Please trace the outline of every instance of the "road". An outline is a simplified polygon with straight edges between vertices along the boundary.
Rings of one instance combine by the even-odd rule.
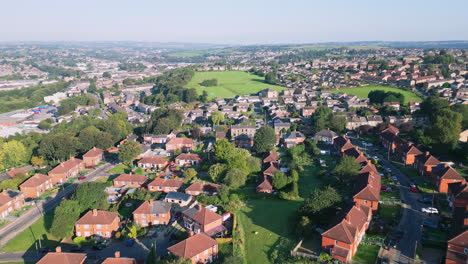
[[[25,230],[44,215],[44,213],[49,211],[53,209],[61,203],[62,198],[72,193],[76,186],[84,182],[92,181],[99,176],[108,176],[107,171],[114,165],[110,163],[105,163],[94,170],[90,172],[86,175],[86,179],[82,181],[76,180],[75,179],[74,183],[61,190],[57,192],[55,196],[50,196],[44,200],[38,203],[27,211],[22,214],[16,219],[14,221],[10,222],[2,228],[0,230],[0,248],[4,247],[9,241]],[[0,256],[0,260],[2,260],[1,255]]]
[[[357,145],[370,156],[376,156],[379,158],[379,162],[383,167],[391,169],[392,175],[397,177],[400,184],[398,187],[402,204],[402,214],[397,230],[403,232],[403,237],[400,239],[392,259],[393,263],[408,263],[410,259],[414,259],[417,243],[420,243],[422,232],[422,228],[423,216],[421,212],[421,204],[417,201],[421,195],[410,192],[409,187],[410,181],[405,174],[400,171],[400,170],[384,157],[372,149],[364,147],[361,142],[357,140],[353,140],[353,144]]]

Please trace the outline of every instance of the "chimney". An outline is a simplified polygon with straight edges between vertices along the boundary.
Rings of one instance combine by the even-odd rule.
[[[56,248],[56,252],[59,253],[61,252],[61,247],[59,246],[57,247]]]
[[[116,251],[114,255],[116,259],[117,258],[120,258],[120,251]]]
[[[371,164],[371,161],[369,160],[366,162],[369,164]]]
[[[153,200],[149,200],[150,207],[151,206],[152,206],[154,202]]]
[[[356,208],[360,209],[360,203],[357,203],[355,204]]]
[[[345,218],[345,219],[349,224],[350,222],[350,217],[348,213]]]
[[[427,156],[429,156],[430,155],[428,151],[426,151],[425,154]]]
[[[444,167],[446,168],[449,167],[447,163],[444,163]]]
[[[97,209],[93,209],[92,214],[93,212],[93,216],[97,216]]]

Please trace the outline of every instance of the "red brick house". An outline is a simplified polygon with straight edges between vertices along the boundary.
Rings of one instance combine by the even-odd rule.
[[[99,210],[94,209],[88,211],[85,215],[78,220],[75,225],[75,232],[76,236],[81,236],[86,238],[95,235],[103,237],[108,238],[112,237],[115,232],[119,229],[119,221],[118,213]]]
[[[200,205],[196,205],[182,212],[184,223],[184,227],[188,230],[193,231],[191,232],[198,233],[203,232],[211,236],[212,236],[225,230],[225,228],[222,224],[222,216],[211,211]]]
[[[172,191],[173,192],[177,192],[182,189],[181,188],[184,183],[185,179],[171,179],[161,178],[157,178],[148,184],[148,190],[153,191],[161,191],[167,193]]]
[[[382,132],[379,137],[382,144],[387,150],[389,152],[394,153],[394,152],[396,148],[396,142],[395,142],[398,138],[396,135],[388,131],[384,132]]]
[[[454,209],[458,207],[464,208],[466,212],[467,210],[468,212],[468,187],[467,183],[463,184],[461,182],[457,182],[455,183],[449,183],[448,185],[448,189],[447,198],[449,202],[450,207]]]
[[[306,138],[301,132],[296,131],[292,131],[292,132],[285,134],[283,137],[284,146],[287,148],[291,148],[295,146],[304,142]]]
[[[405,142],[397,145],[396,150],[396,154],[398,158],[399,159],[406,165],[413,165],[415,161],[416,156],[423,154],[423,153],[410,142]]]
[[[258,180],[258,184],[256,188],[256,192],[259,193],[272,193],[273,191],[272,181],[271,178],[273,177],[266,175],[260,175]]]
[[[270,151],[268,155],[268,156],[263,159],[263,163],[270,163],[272,162],[277,163],[279,160],[279,153],[274,151]]]
[[[447,242],[448,244],[446,254],[446,259],[445,263],[448,264],[464,264],[468,263],[468,230],[467,230],[456,236]]]
[[[428,153],[430,152],[427,152],[416,156],[413,166],[421,175],[431,176],[432,168],[440,164],[440,161],[433,156]]]
[[[353,147],[346,150],[342,153],[342,156],[349,156],[355,158],[355,161],[360,164],[367,164],[368,161],[361,151],[359,151],[357,147]]]
[[[181,153],[180,155],[175,158],[175,163],[182,166],[183,165],[198,165],[201,163],[201,159],[198,154],[186,153]]]
[[[279,169],[278,168],[276,164],[272,162],[271,162],[267,165],[268,167],[263,171],[263,175],[269,176],[273,177],[275,172]]]
[[[439,192],[447,193],[448,191],[448,185],[449,183],[453,183],[460,182],[461,184],[465,184],[466,182],[465,178],[463,177],[456,171],[447,164],[440,164],[432,168],[432,174],[431,172],[432,180],[433,184],[436,185],[437,188]]]
[[[120,255],[120,251],[116,251],[114,254],[114,257],[109,257],[104,260],[101,264],[137,264],[137,263],[136,259],[132,258],[121,257]]]
[[[57,247],[55,252],[50,252],[40,259],[36,264],[65,264],[63,263],[70,264],[84,264],[86,260],[86,254],[84,253],[67,253],[61,252],[61,247]]]
[[[199,233],[180,242],[168,248],[168,251],[173,254],[183,258],[191,259],[193,264],[202,263],[211,263],[217,258],[218,254],[218,242],[207,235],[203,233]]]
[[[133,174],[129,173],[131,174],[122,174],[117,177],[113,180],[113,183],[114,187],[120,187],[139,188],[145,184],[148,179],[149,178],[143,175]]]
[[[21,191],[24,193],[25,198],[36,198],[38,197],[46,191],[53,188],[52,179],[49,177],[45,175],[41,174],[35,174],[35,175],[31,177],[24,182],[19,186]]]
[[[380,193],[381,179],[379,175],[372,172],[366,172],[358,175],[357,180],[355,184],[355,193],[356,193],[353,197],[353,202],[365,205],[369,207],[374,211],[378,210],[378,205],[380,197]]]
[[[152,225],[168,225],[170,221],[171,217],[171,211],[172,204],[166,202],[149,200],[151,201],[146,201],[141,204],[133,213],[133,217],[134,221],[138,223],[140,226],[145,227]]]
[[[142,168],[145,169],[159,169],[163,168],[168,165],[168,160],[163,158],[157,157],[143,157],[142,159],[137,162],[137,165]]]
[[[83,162],[84,160],[85,167],[91,167],[95,166],[104,159],[104,150],[94,147],[93,148],[83,155]]]
[[[336,150],[337,150],[340,155],[346,150],[350,148],[354,148],[354,146],[350,141],[350,140],[343,136],[340,136],[333,139],[333,145],[335,149]]]
[[[370,163],[372,162],[368,160],[368,162],[361,168],[360,173],[372,172],[376,174],[377,176],[378,174],[378,172],[374,164]]]
[[[197,182],[190,185],[190,186],[185,189],[185,193],[195,196],[202,194],[206,196],[218,195],[217,194],[217,190],[220,186],[218,184],[199,182]]]
[[[352,207],[343,220],[339,223],[326,231],[322,233],[322,250],[329,252],[332,258],[346,262],[350,261],[356,252],[357,248],[363,237],[369,225],[373,211],[367,206],[357,204]]]
[[[19,191],[13,190],[3,190],[0,194],[0,218],[4,218],[14,211],[19,210],[23,207],[25,198],[23,193]]]
[[[193,151],[194,147],[194,142],[192,139],[186,138],[173,138],[168,142],[166,144],[166,150],[169,151],[173,152],[175,150],[179,149],[183,151],[184,152],[188,152]]]
[[[50,171],[49,171],[48,175],[52,178],[52,182],[53,184],[62,183],[66,182],[68,179],[73,177],[78,176],[79,173],[84,170],[85,166],[83,160],[72,157],[72,158],[67,161],[63,162]]]

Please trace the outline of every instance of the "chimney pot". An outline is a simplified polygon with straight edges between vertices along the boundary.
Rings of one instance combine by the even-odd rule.
[[[350,218],[349,213],[348,215],[346,215],[345,219],[349,224],[350,222]]]
[[[59,246],[57,247],[56,248],[56,252],[59,253],[61,252],[61,247]]]
[[[428,151],[425,152],[426,156],[429,156],[430,155]]]
[[[446,163],[444,163],[444,167],[447,168],[448,166],[448,164]]]
[[[115,258],[120,258],[120,251],[116,251],[114,255],[115,255]]]
[[[356,203],[356,206],[359,210],[360,206],[360,203]]]
[[[97,216],[97,209],[93,209],[93,210],[92,213],[93,211],[93,216]]]
[[[152,200],[150,200],[149,203],[151,206],[153,205],[154,201]]]

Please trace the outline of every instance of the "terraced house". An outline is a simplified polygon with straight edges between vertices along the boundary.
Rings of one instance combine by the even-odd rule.
[[[63,162],[50,171],[49,171],[48,175],[52,178],[52,183],[55,184],[60,183],[64,183],[69,179],[73,177],[75,177],[79,175],[79,173],[85,169],[85,165],[83,161],[83,160],[72,157],[72,158],[67,161]]]
[[[51,177],[41,174],[35,174],[35,175],[31,177],[24,182],[19,186],[21,191],[25,194],[25,198],[36,198],[38,197],[48,190],[53,188],[52,180]]]
[[[203,232],[210,236],[212,236],[225,230],[225,228],[222,224],[222,216],[211,211],[200,205],[196,205],[182,212],[183,215],[184,225],[185,228],[195,233]]]
[[[103,237],[108,238],[112,237],[115,232],[119,229],[119,218],[117,213],[93,209],[89,211],[82,217],[76,222],[75,227],[76,236],[81,236],[86,238],[91,236],[96,235]]]
[[[178,192],[181,188],[184,182],[184,179],[172,179],[160,178],[156,178],[155,180],[148,184],[148,190],[153,191],[161,191],[166,193],[171,192]]]
[[[0,218],[4,218],[14,211],[19,210],[23,207],[24,203],[24,195],[22,192],[14,190],[3,190],[0,194]]]
[[[217,259],[218,253],[218,242],[207,235],[203,233],[199,233],[180,242],[168,248],[169,252],[180,257],[190,259],[193,264],[202,263],[211,263]]]
[[[148,179],[149,178],[143,175],[133,174],[129,173],[131,174],[122,174],[113,180],[113,183],[114,187],[122,187],[135,188],[139,188],[147,182]]]
[[[85,167],[93,167],[95,166],[104,159],[104,151],[101,149],[94,147],[93,148],[83,155],[83,160],[85,164]]]

